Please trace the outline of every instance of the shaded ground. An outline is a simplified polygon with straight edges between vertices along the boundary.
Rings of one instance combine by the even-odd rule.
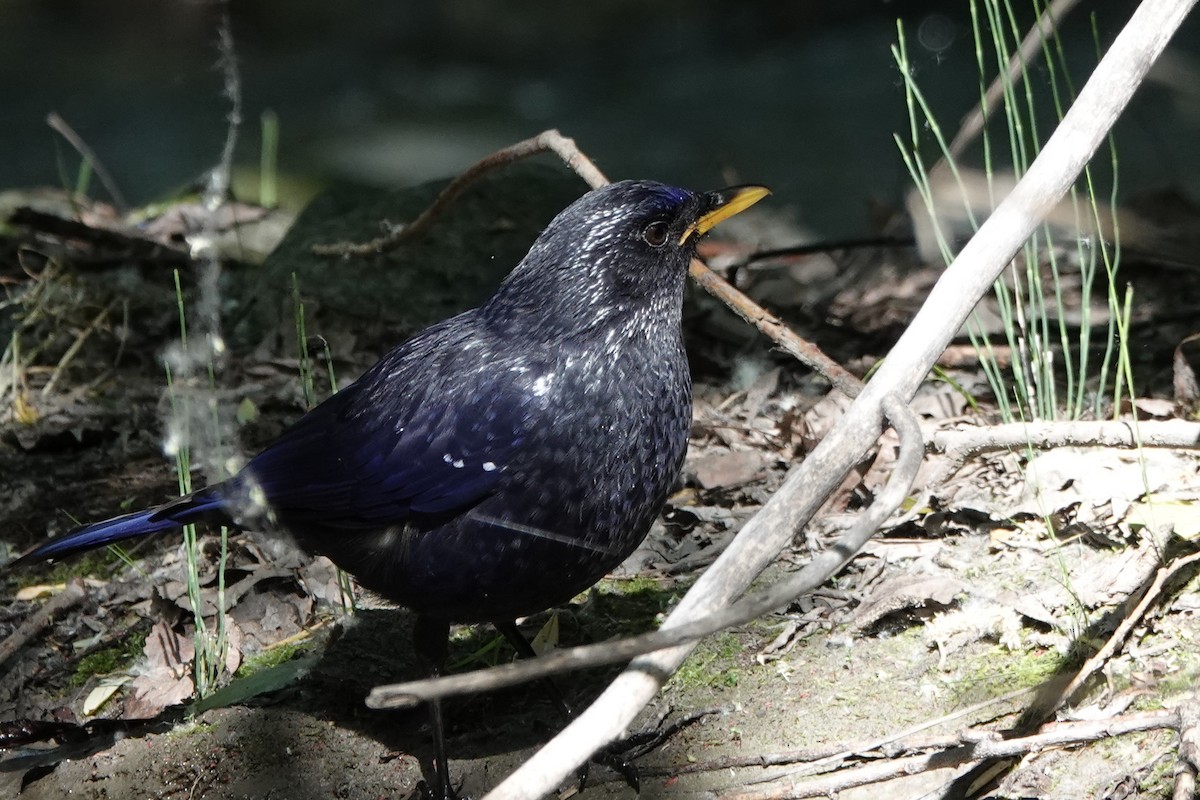
[[[767,619],[705,641],[640,720],[647,728],[712,710],[639,760],[645,798],[729,796],[801,766],[932,720],[924,735],[953,734],[975,723],[1007,730],[1033,700],[1012,693],[1070,673],[1103,642],[1163,561],[1191,552],[1200,462],[1191,454],[1061,453],[1036,492],[1024,452],[970,461],[907,521],[890,527],[832,585]],[[51,594],[71,575],[89,575],[86,595],[0,666],[0,724],[19,719],[64,723],[163,715],[149,730],[126,728],[48,753],[48,745],[13,747],[0,764],[0,791],[27,797],[375,798],[408,796],[429,754],[424,714],[368,712],[361,701],[372,686],[417,675],[408,650],[408,615],[362,598],[358,614],[343,618],[331,569],[252,535],[238,540],[231,552],[239,688],[257,674],[265,690],[175,725],[165,698],[190,678],[153,641],[190,639],[178,545],[156,541],[131,552],[133,567],[110,555],[5,577],[0,639],[19,629]],[[9,358],[0,460],[3,542],[13,554],[74,523],[168,498],[178,487],[161,453],[174,423],[158,357],[179,332],[170,262],[186,263],[166,240],[158,251],[122,241],[25,225],[0,239],[0,269],[11,291],[4,332],[25,354]],[[311,243],[374,237],[381,219],[410,219],[433,195],[430,186],[397,193],[331,192],[304,213],[271,258],[259,267],[232,261],[224,269],[219,305],[232,352],[212,389],[202,368],[183,380],[199,401],[216,399],[224,440],[250,452],[301,413],[292,273],[304,302],[307,334],[323,336],[340,380],[356,375],[402,335],[484,297],[553,213],[581,189],[574,177],[534,166],[487,180],[426,240],[369,260],[330,263],[310,256]],[[558,645],[571,645],[649,629],[839,415],[844,403],[707,298],[692,297],[686,319],[697,388],[696,423],[684,481],[646,543],[615,577],[556,613]],[[843,361],[864,368],[892,342],[936,276],[902,248],[864,254],[781,259],[736,270],[735,278]],[[1173,704],[1197,682],[1200,597],[1192,569],[1162,590],[1130,642],[1076,705],[1080,720]],[[1174,735],[1159,731],[1033,755],[1007,769],[993,797],[1167,797]],[[453,772],[478,797],[562,725],[537,686],[457,701],[447,709]],[[1171,382],[1170,352],[1190,330],[1186,315],[1160,316],[1170,299],[1195,295],[1196,272],[1141,270],[1133,263],[1127,275],[1137,280],[1138,374],[1148,393]],[[969,362],[923,388],[914,405],[931,431],[991,417],[977,365]],[[833,538],[885,478],[892,448],[886,443],[772,571],[777,577]],[[794,241],[789,224],[765,211],[708,247],[716,261]],[[457,631],[451,660],[462,670],[512,657],[490,630]],[[955,769],[924,769],[887,791],[912,798],[944,784]],[[615,672],[602,669],[564,680],[570,700],[582,706]],[[632,794],[608,771],[595,767],[585,797]],[[82,710],[107,675],[129,679],[91,716]],[[1147,494],[1166,495],[1183,514],[1147,524]],[[182,273],[189,309],[202,304],[194,265]],[[323,346],[315,346],[317,395],[325,383]],[[870,785],[839,797],[877,797],[882,789]],[[525,623],[530,635],[546,627],[548,613]],[[210,564],[217,556],[214,537],[202,549]]]

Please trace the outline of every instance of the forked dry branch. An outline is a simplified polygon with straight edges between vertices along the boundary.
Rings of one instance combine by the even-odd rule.
[[[734,605],[734,601],[789,542],[879,436],[885,416],[898,428],[911,423],[904,406],[971,311],[1047,212],[1060,200],[1108,132],[1148,70],[1192,6],[1195,0],[1148,0],[1138,8],[1022,180],[963,249],[867,387],[696,261],[691,273],[699,283],[792,355],[825,375],[841,392],[858,397],[838,426],[789,475],[787,481],[696,584],[657,633],[602,647],[623,657],[705,634],[772,600],[778,606],[803,588],[820,584],[852,557],[891,512],[887,502],[874,505],[853,533],[816,559],[784,587]],[[618,738],[693,647],[686,642],[636,659],[595,703],[487,797],[508,800],[540,797],[554,789],[597,749]],[[485,159],[459,177],[412,225],[364,245],[335,244],[320,250],[335,255],[379,252],[421,232],[481,172],[537,152],[554,151],[594,187],[607,181],[566,136],[549,131]],[[926,768],[928,756],[864,767],[821,786],[819,794]],[[1157,425],[1144,423],[1140,430],[1051,431],[1033,438],[1033,444],[1080,440],[1090,434],[1128,446],[1158,439]],[[963,763],[1049,745],[1068,735],[1061,731],[995,744],[963,744]],[[515,665],[497,670],[529,676],[594,662],[595,647],[554,655],[559,665]],[[510,675],[491,680],[479,674],[418,683],[439,695],[507,681]],[[372,696],[372,705],[400,705],[416,696],[417,684],[379,688]],[[1009,442],[1014,434],[998,430],[981,432],[982,441],[960,446],[961,457]],[[1131,731],[1165,726],[1183,730],[1179,714],[1128,720]],[[1111,720],[1108,725],[1083,726],[1069,735],[1092,738],[1125,731]],[[1195,446],[1196,427],[1181,432],[1176,425],[1164,435],[1176,446]],[[900,469],[891,484],[906,494],[912,475]],[[799,796],[794,788],[764,788],[761,797]],[[1186,565],[1187,560],[1164,566],[1155,587]],[[1027,427],[1021,434],[1021,446],[1031,443]],[[1149,586],[1142,602],[1156,592]],[[1107,654],[1121,644],[1113,640]]]

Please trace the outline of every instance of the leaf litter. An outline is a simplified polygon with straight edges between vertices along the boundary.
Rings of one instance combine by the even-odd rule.
[[[705,771],[676,775],[681,765],[808,744],[850,742],[952,710],[960,687],[978,685],[996,697],[1045,671],[1020,672],[1025,659],[1067,658],[1086,636],[1102,636],[1117,612],[1195,532],[1198,460],[1190,451],[1061,448],[1043,453],[1007,452],[972,459],[872,543],[833,585],[799,599],[766,620],[739,630],[709,665],[734,683],[672,684],[652,713],[722,704],[727,711],[701,721],[645,758],[644,773],[683,792],[770,776],[758,766],[723,784]],[[6,390],[37,411],[29,418],[10,411],[3,424],[5,474],[18,476],[6,501],[10,553],[72,523],[59,509],[90,518],[168,497],[174,480],[161,465],[159,347],[176,323],[166,284],[144,271],[161,255],[174,264],[189,210],[179,208],[134,231],[98,208],[82,229],[47,225],[24,234],[56,267],[40,278],[71,288],[22,329],[30,338],[45,326],[82,330],[115,296],[86,271],[116,268],[130,314],[111,312],[83,344],[49,396],[38,395],[70,344],[64,339],[15,364],[23,376]],[[262,654],[305,642],[291,658],[236,677],[200,707],[219,735],[251,747],[244,735],[272,715],[289,737],[319,720],[338,729],[310,736],[331,754],[352,750],[363,790],[345,785],[338,796],[365,798],[373,787],[410,785],[418,775],[412,758],[379,770],[389,751],[420,755],[422,737],[378,734],[365,745],[356,700],[343,691],[331,699],[345,710],[315,712],[306,697],[349,669],[369,685],[376,667],[390,670],[400,632],[366,634],[375,623],[342,619],[338,574],[325,559],[311,559],[280,543],[251,535],[234,540],[223,596],[229,618],[225,669],[230,676]],[[683,481],[645,543],[618,572],[635,582],[648,577],[666,594],[691,581],[782,483],[787,471],[838,420],[848,401],[780,357],[729,339],[726,324],[694,311],[688,321],[689,345],[699,356],[694,433]],[[5,664],[0,720],[115,721],[158,716],[193,698],[189,663],[193,634],[178,545],[157,543],[94,567],[87,598]],[[823,311],[822,345],[864,368],[889,334],[908,319],[933,276],[910,264],[856,262],[857,278],[832,287],[810,279],[810,270],[829,277],[821,257],[780,268],[760,265],[749,280],[768,304],[787,290]],[[1187,644],[1196,639],[1200,600],[1193,576],[1169,595],[1109,666],[1110,684],[1136,689],[1124,705],[1083,705],[1117,715],[1131,704],[1170,703],[1200,672]],[[251,450],[299,414],[294,333],[284,321],[263,336],[231,368],[229,402],[252,405],[239,434]],[[896,444],[885,435],[871,460],[852,475],[772,572],[782,575],[841,532],[887,477]],[[987,421],[969,402],[987,396],[981,376],[970,366],[950,368],[951,381],[927,381],[912,403],[929,431]],[[216,739],[198,731],[189,746],[165,745],[183,770],[154,780],[165,789],[195,780],[215,797],[232,797],[261,759],[204,761]],[[26,796],[53,796],[57,786],[101,791],[123,759],[143,783],[150,779],[128,743],[30,778]],[[479,742],[469,775],[485,776],[513,765],[524,750],[500,754],[482,741],[527,718],[502,699],[476,698],[480,711],[456,732],[457,744]],[[306,304],[330,345],[341,378],[370,363],[368,351],[387,336],[373,323],[340,314],[322,319],[321,303]],[[131,663],[69,683],[85,655],[111,647],[140,628],[146,642]],[[41,574],[25,589],[10,582],[0,633],[14,631],[45,599]],[[552,618],[565,645],[576,642],[595,607],[595,593]],[[203,539],[201,599],[209,624],[218,605],[215,538]],[[330,664],[318,653],[353,645],[359,633],[378,643],[346,664]],[[1014,776],[1069,770],[1068,759],[1033,759]],[[1097,780],[1134,768],[1098,757]],[[1142,412],[1170,415],[1162,399],[1139,398]],[[7,271],[18,287],[33,292],[38,279]],[[231,216],[231,225],[263,218],[244,208]],[[1182,393],[1186,400],[1187,372],[1172,350]],[[548,714],[533,727],[547,733],[559,724]],[[929,455],[921,475],[936,473],[939,455]],[[615,784],[603,782],[589,792],[619,794]],[[1006,676],[992,670],[1007,659],[1018,666]],[[1076,754],[1075,771],[1097,768]],[[1002,721],[1008,710],[975,716]],[[273,699],[282,709],[253,707]]]

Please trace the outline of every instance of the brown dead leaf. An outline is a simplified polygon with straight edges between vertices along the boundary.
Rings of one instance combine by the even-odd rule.
[[[781,373],[779,367],[765,371],[757,378],[747,392],[742,405],[748,420],[752,420],[759,415],[765,402],[777,390]]]
[[[340,607],[342,600],[341,595],[342,591],[337,567],[325,557],[316,557],[308,564],[297,570],[297,577],[306,594],[320,602],[333,607]]]
[[[191,697],[195,689],[191,675],[191,666],[195,651],[191,637],[177,634],[163,621],[155,623],[147,639],[143,653],[147,663],[144,672],[135,678],[131,687],[131,695],[125,702],[124,713],[127,718],[146,718],[155,716],[168,707],[181,703]]]
[[[229,614],[240,627],[245,649],[251,652],[257,652],[278,641],[300,632],[312,611],[312,597],[286,591],[256,590],[248,594]]]
[[[1085,606],[1094,608],[1122,602],[1146,582],[1162,562],[1162,542],[1147,536],[1136,549],[1127,549],[1105,559],[1098,565],[1093,564],[1089,568],[1072,574],[1072,590]]]
[[[965,583],[947,575],[904,575],[882,581],[852,615],[851,632],[860,633],[868,629],[886,616],[900,611],[925,610],[934,610],[948,607],[953,604],[958,596],[967,592],[968,587]]]
[[[1143,418],[1166,419],[1171,419],[1176,416],[1177,404],[1164,398],[1136,398],[1131,404],[1140,412],[1139,417]],[[1129,404],[1127,400],[1123,405],[1127,408]]]
[[[1185,346],[1200,339],[1200,332],[1185,337],[1174,350],[1173,363],[1174,398],[1176,403],[1183,408],[1195,410],[1200,401],[1200,384],[1185,352]]]
[[[768,466],[768,456],[758,451],[745,450],[710,454],[693,461],[691,467],[698,483],[705,489],[725,488],[742,485],[758,478]]]

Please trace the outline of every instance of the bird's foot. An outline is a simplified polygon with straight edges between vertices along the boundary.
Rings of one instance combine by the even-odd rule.
[[[664,724],[669,711],[660,718],[655,724],[612,743],[592,756],[591,762],[611,769],[621,776],[625,783],[636,792],[640,792],[640,779],[635,760],[647,754],[660,746],[681,730],[714,713],[718,713],[722,709],[706,709],[674,721],[668,724]],[[580,779],[579,786],[581,791],[587,776],[587,764],[579,770]]]
[[[623,741],[619,741],[601,750],[592,756],[591,762],[608,768],[616,772],[635,793],[640,793],[640,777],[637,766],[629,759],[624,756],[625,749]],[[584,764],[580,771],[580,780],[579,785],[582,790],[587,777],[588,765]]]
[[[623,756],[622,742],[617,742],[594,754],[589,761],[580,766],[576,772],[575,790],[582,793],[586,787],[590,772],[590,764],[596,764],[616,772],[635,793],[640,793],[640,777],[636,765]]]
[[[460,785],[457,789],[447,784],[443,787],[433,788],[424,780],[420,780],[416,785],[414,794],[410,796],[416,800],[470,800],[469,797],[459,794]]]

